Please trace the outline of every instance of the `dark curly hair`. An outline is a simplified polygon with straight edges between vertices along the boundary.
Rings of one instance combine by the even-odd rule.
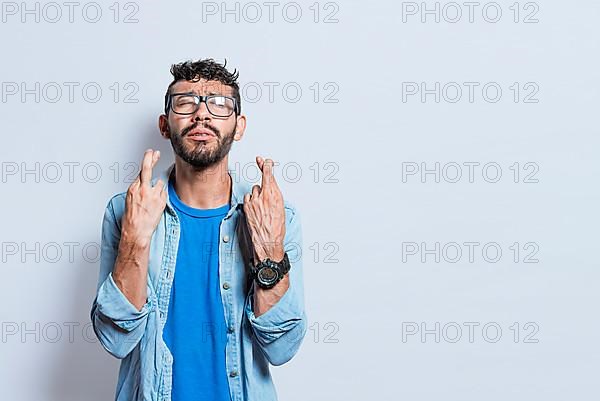
[[[181,80],[197,82],[201,79],[218,81],[225,85],[230,86],[233,90],[233,96],[236,102],[235,114],[241,114],[241,101],[238,82],[239,72],[235,69],[231,74],[226,68],[227,61],[226,58],[223,65],[210,58],[194,61],[190,60],[172,65],[170,71],[174,78],[172,82],[170,83],[165,96],[165,114],[168,114],[169,108],[169,97],[172,85]]]

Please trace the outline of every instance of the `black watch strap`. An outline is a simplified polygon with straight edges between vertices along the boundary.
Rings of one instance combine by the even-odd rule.
[[[269,258],[264,259],[255,265],[251,264],[251,267],[250,271],[252,279],[262,288],[268,289],[271,288],[279,282],[289,271],[291,267],[287,253],[286,251],[282,260],[278,262],[274,261]],[[262,269],[267,269],[270,268],[276,271],[277,275],[276,279],[272,280],[268,283],[262,282],[259,276],[259,271]]]

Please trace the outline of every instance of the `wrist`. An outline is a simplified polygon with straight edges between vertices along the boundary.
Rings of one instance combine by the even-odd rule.
[[[282,243],[266,248],[261,248],[255,249],[254,256],[254,260],[255,264],[268,258],[275,262],[279,262],[283,259],[285,251]]]
[[[151,240],[151,237],[145,235],[141,235],[131,230],[124,229],[121,234],[120,244],[127,245],[129,249],[131,247],[142,250],[149,248]]]

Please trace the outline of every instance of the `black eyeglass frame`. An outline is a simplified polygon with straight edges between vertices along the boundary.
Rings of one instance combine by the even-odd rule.
[[[207,109],[209,113],[217,117],[226,118],[230,117],[234,112],[237,116],[239,114],[238,103],[235,98],[230,96],[215,94],[204,96],[198,95],[194,93],[173,93],[165,95],[165,115],[170,110],[179,115],[190,115],[196,113],[200,107],[203,102],[207,105]],[[234,105],[232,112],[228,116],[223,116],[217,115],[212,112],[208,106],[207,100],[215,97],[224,97],[229,99],[233,101]],[[173,110],[172,103],[172,96],[182,95],[193,96],[196,100],[196,107],[194,111],[190,113],[179,113]]]

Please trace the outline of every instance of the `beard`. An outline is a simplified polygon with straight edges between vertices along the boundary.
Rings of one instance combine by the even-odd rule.
[[[223,159],[230,151],[236,131],[234,126],[233,131],[228,135],[223,135],[216,127],[209,125],[204,125],[199,122],[195,123],[185,128],[179,133],[174,133],[169,126],[167,127],[170,135],[170,139],[174,152],[182,159],[198,171],[203,170],[215,165]],[[213,140],[217,145],[213,145],[206,142],[189,143],[184,139],[188,132],[199,126],[208,129],[216,135]]]

